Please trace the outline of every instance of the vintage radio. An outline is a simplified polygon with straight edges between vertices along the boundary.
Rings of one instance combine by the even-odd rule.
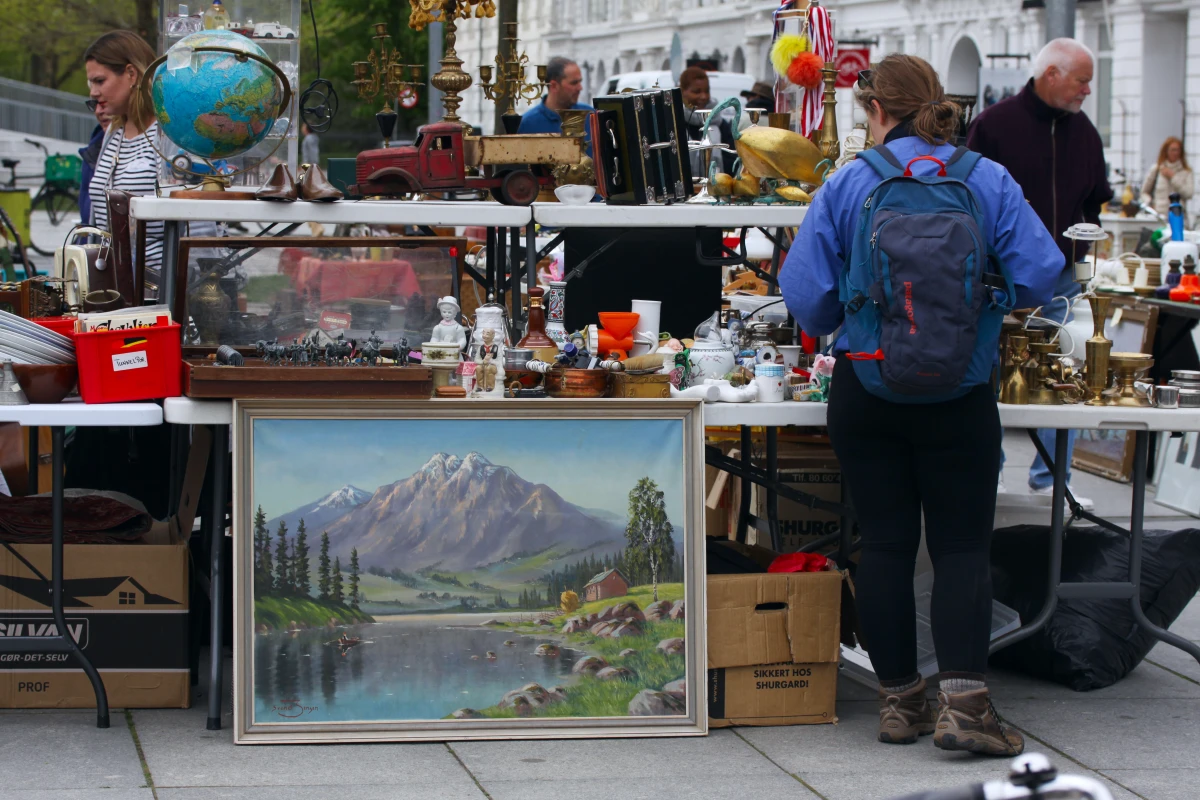
[[[663,204],[685,201],[690,195],[691,176],[688,168],[686,128],[681,139],[678,130],[682,124],[682,100],[677,90],[664,91],[655,90],[602,96],[593,100],[598,111],[593,122],[596,161],[604,160],[598,171],[604,178],[603,195],[614,204]]]

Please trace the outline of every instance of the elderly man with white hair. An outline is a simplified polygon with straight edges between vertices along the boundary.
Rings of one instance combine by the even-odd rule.
[[[1046,44],[1033,61],[1033,76],[1021,92],[988,108],[974,120],[968,133],[967,146],[1007,168],[1067,259],[1057,283],[1056,295],[1067,299],[1079,294],[1081,288],[1073,281],[1072,258],[1078,260],[1087,254],[1087,242],[1073,242],[1062,235],[1072,224],[1083,222],[1099,223],[1100,207],[1114,196],[1107,179],[1102,141],[1095,127],[1081,109],[1090,89],[1096,61],[1088,47],[1071,38],[1058,38]],[[1029,470],[1029,486],[1035,493],[1050,494],[1054,477],[1039,455]],[[1041,316],[1061,322],[1067,312],[1067,303],[1057,299],[1041,311]],[[1054,451],[1054,431],[1038,431],[1049,453]],[[1067,463],[1069,469],[1075,434],[1071,432]],[[1090,500],[1074,496],[1086,508],[1093,506]],[[1005,492],[1002,471],[997,488]]]

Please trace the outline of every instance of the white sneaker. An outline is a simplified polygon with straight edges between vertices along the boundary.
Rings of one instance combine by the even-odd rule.
[[[1002,471],[998,477],[997,492],[999,494],[1006,494],[1007,490]]]
[[[1090,499],[1076,494],[1072,486],[1069,483],[1067,487],[1071,493],[1075,500],[1085,511],[1092,512],[1095,508],[1094,502]],[[1032,489],[1030,494],[1048,496],[1053,496],[1053,485],[1044,488]]]

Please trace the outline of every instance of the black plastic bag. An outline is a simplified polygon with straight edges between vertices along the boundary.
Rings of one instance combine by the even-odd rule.
[[[1158,641],[1135,623],[1129,599],[1087,600],[1062,600],[1043,630],[992,655],[990,663],[1063,684],[1079,692],[1111,686],[1134,669]],[[1169,627],[1200,589],[1200,529],[1144,532],[1141,599],[1147,618],[1158,627]],[[1034,619],[1043,606],[1046,596],[1049,526],[1018,526],[995,531],[991,553],[994,599],[1018,611],[1023,624]],[[1069,528],[1064,541],[1062,581],[1129,581],[1129,539],[1102,528]]]

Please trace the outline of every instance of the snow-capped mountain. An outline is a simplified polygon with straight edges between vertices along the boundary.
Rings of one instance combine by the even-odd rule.
[[[493,464],[480,453],[472,452],[463,458],[440,452],[407,479],[378,488],[371,498],[321,528],[329,533],[332,553],[342,555],[357,547],[361,565],[410,570],[436,564],[447,570],[466,570],[504,559],[518,552],[539,550],[555,544],[582,549],[621,539],[621,531],[609,521],[599,520],[564,500],[551,487],[526,481],[509,467]]]
[[[369,501],[372,497],[371,493],[350,485],[346,485],[317,501],[301,507],[268,521],[268,529],[273,537],[281,520],[285,523],[290,535],[295,535],[299,521],[303,518],[311,541],[318,538],[324,526],[336,520],[351,510]]]

